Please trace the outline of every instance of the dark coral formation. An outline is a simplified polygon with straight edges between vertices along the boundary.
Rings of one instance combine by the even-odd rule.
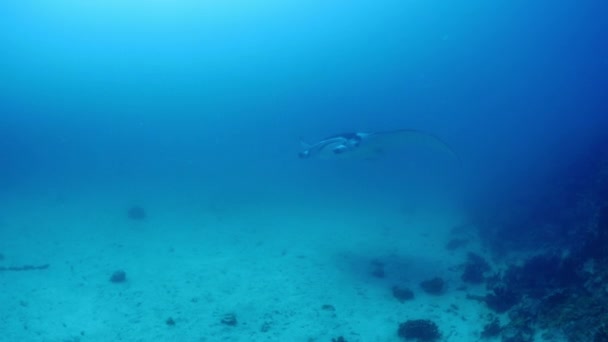
[[[604,326],[601,326],[595,334],[593,340],[593,342],[608,342],[608,327]]]
[[[430,294],[437,295],[441,294],[444,292],[445,288],[445,282],[442,278],[438,277],[436,277],[431,279],[423,281],[420,284],[421,288],[426,292]]]
[[[417,319],[415,320],[409,320],[400,324],[398,330],[398,336],[405,340],[414,340],[420,342],[431,342],[439,340],[441,336],[440,332],[437,325],[433,321],[421,319]]]
[[[521,266],[511,266],[503,276],[502,281],[507,287],[513,291],[521,294],[525,294],[534,298],[540,298],[555,290],[564,288],[579,283],[580,279],[576,268],[575,261],[571,258],[550,254],[533,256],[529,259]]]
[[[333,305],[329,304],[325,304],[321,306],[321,309],[325,311],[331,311],[331,312],[335,311],[335,307]]]
[[[534,336],[540,333],[548,340],[589,341],[599,342],[608,340],[608,237],[608,155],[599,163],[580,163],[561,175],[575,181],[571,184],[554,179],[555,189],[548,185],[539,191],[547,196],[539,196],[539,202],[527,202],[524,210],[519,211],[507,206],[502,206],[494,222],[485,221],[482,225],[493,229],[480,230],[485,245],[498,260],[510,254],[517,255],[525,254],[531,255],[520,263],[507,265],[506,269],[493,274],[478,257],[469,255],[462,277],[463,281],[471,283],[485,283],[487,293],[483,295],[467,295],[471,299],[478,300],[496,313],[505,313],[508,318],[502,326],[496,321],[489,322],[483,329],[481,336],[500,334],[502,341],[517,342],[534,341]]]
[[[397,286],[393,286],[392,289],[392,293],[394,298],[403,303],[403,302],[414,299],[414,294],[412,290],[408,288]]]
[[[521,298],[521,294],[516,292],[509,288],[501,285],[499,285],[491,289],[490,293],[486,294],[486,295],[483,299],[488,307],[494,311],[498,313],[503,313],[509,310],[519,302]]]
[[[497,317],[492,317],[491,321],[487,323],[484,327],[482,332],[481,333],[481,337],[484,339],[494,338],[500,335],[502,328],[500,324],[500,322]]]
[[[483,283],[485,276],[485,274],[491,270],[490,266],[486,260],[477,254],[473,253],[468,253],[467,258],[461,278],[464,282],[476,284]]]
[[[114,272],[113,273],[110,278],[110,282],[115,283],[122,283],[126,282],[127,278],[126,277],[126,272],[122,270],[118,270]]]

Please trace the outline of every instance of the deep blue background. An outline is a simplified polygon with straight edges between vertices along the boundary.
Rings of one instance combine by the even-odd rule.
[[[151,1],[4,1],[0,6],[0,185],[9,193],[29,184],[145,182],[211,182],[237,191],[242,185],[265,187],[271,184],[303,184],[317,178],[328,184],[347,177],[365,187],[386,179],[388,183],[411,181],[396,163],[358,166],[297,161],[300,136],[312,139],[343,131],[412,128],[434,132],[460,152],[464,169],[456,171],[467,195],[506,197],[535,192],[545,178],[567,168],[604,135],[607,126],[608,50],[605,43],[608,7],[603,1],[389,1]]]

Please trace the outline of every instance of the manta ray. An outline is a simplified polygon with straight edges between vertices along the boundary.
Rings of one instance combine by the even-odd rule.
[[[301,159],[311,158],[330,159],[352,158],[371,159],[381,156],[387,151],[402,148],[413,145],[424,145],[440,151],[457,160],[460,160],[458,156],[450,146],[435,136],[429,133],[421,131],[409,129],[401,129],[397,130],[376,132],[352,132],[333,135],[314,143],[308,143],[301,141],[303,149],[298,155]]]

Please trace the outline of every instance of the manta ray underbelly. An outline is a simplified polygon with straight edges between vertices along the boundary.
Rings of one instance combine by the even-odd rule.
[[[332,136],[320,141],[313,145],[308,146],[305,150],[299,153],[300,158],[305,158],[313,156],[319,158],[325,159],[336,158],[347,155],[351,153],[360,147],[363,137],[360,133],[349,133],[340,135]]]

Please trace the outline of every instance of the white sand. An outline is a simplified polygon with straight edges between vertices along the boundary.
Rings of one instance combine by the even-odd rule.
[[[465,299],[466,292],[456,289],[461,286],[459,265],[465,261],[466,249],[449,253],[444,247],[453,226],[460,224],[458,216],[448,210],[405,212],[397,204],[330,199],[321,202],[317,199],[270,198],[247,201],[189,196],[120,196],[51,191],[45,194],[34,192],[5,198],[0,222],[2,234],[0,252],[6,256],[0,265],[51,264],[48,270],[0,273],[0,323],[3,341],[328,341],[342,335],[349,341],[400,341],[396,334],[399,323],[409,319],[432,319],[438,324],[446,341],[476,341],[488,312],[481,304]],[[442,296],[426,295],[418,286],[419,281],[441,275],[448,283],[448,291]],[[390,294],[392,285],[410,286],[415,292],[415,300],[401,303]],[[126,209],[132,204],[141,204],[149,217],[142,223],[126,219]],[[376,258],[386,263],[386,279],[370,276],[370,262]],[[126,270],[128,281],[122,284],[110,283],[109,276],[117,269]],[[219,323],[226,313],[234,313],[239,321],[236,327]],[[170,316],[176,321],[173,327],[164,323]],[[332,305],[336,311],[322,310],[324,304]],[[268,331],[260,331],[265,323]]]

